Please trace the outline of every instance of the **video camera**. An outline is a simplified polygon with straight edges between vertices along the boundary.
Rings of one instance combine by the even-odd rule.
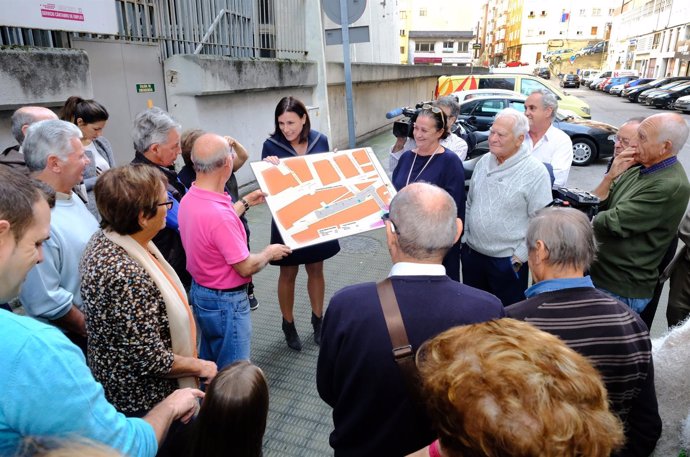
[[[402,119],[394,121],[393,129],[393,133],[396,138],[405,137],[413,138],[413,126],[418,114],[422,109],[425,104],[429,104],[433,103],[429,101],[427,102],[416,103],[415,108],[405,107],[395,109],[386,113],[386,118],[391,119],[401,115],[406,116]]]
[[[589,192],[576,188],[555,187],[552,189],[552,193],[554,200],[547,207],[571,207],[579,210],[585,213],[591,221],[598,212],[600,200],[597,196]]]

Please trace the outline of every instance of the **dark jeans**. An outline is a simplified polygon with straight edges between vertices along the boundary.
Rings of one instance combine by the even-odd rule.
[[[527,288],[528,280],[528,266],[525,262],[518,272],[514,271],[510,257],[490,257],[473,250],[465,244],[462,249],[462,261],[463,283],[470,286],[489,292],[499,298],[504,306],[508,306],[512,304],[525,299],[524,292]]]

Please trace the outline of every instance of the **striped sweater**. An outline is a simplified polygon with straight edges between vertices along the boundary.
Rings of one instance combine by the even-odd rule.
[[[588,358],[601,374],[607,389],[612,411],[616,413],[625,425],[626,445],[616,456],[650,456],[661,433],[661,425],[654,386],[653,365],[651,354],[651,344],[647,327],[639,317],[627,306],[592,287],[578,287],[542,293],[508,307],[506,311],[508,316],[525,321],[560,338],[573,349]]]

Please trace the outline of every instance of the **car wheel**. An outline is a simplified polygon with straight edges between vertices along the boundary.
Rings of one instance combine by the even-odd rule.
[[[586,138],[577,138],[572,140],[573,146],[573,165],[578,166],[585,166],[591,164],[596,158],[596,146],[592,141]]]

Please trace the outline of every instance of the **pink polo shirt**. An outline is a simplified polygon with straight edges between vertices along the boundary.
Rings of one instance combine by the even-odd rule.
[[[178,216],[180,233],[187,259],[187,270],[198,284],[211,289],[229,289],[251,282],[251,277],[245,278],[239,275],[232,266],[249,257],[246,234],[242,223],[234,210],[231,198],[227,193],[222,194],[198,188],[194,183],[181,201]]]

